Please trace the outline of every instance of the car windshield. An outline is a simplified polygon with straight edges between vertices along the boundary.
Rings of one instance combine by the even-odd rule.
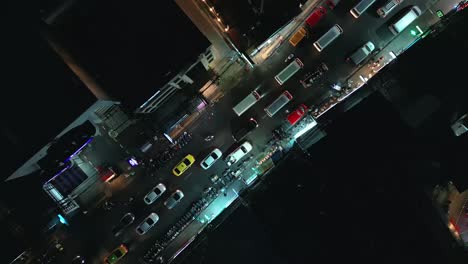
[[[114,254],[116,258],[119,258],[124,255],[122,253],[120,250],[116,250],[114,253]]]
[[[177,193],[175,193],[173,197],[174,197],[175,200],[179,200],[181,198],[179,194]]]
[[[112,231],[114,234],[119,232],[120,230],[120,226],[115,226],[117,227],[112,228]]]
[[[178,175],[180,172],[181,171],[177,168],[175,168],[174,170]]]
[[[212,153],[211,156],[213,159],[217,159],[219,157],[215,154],[217,153]]]
[[[205,167],[209,165],[205,162],[203,162],[203,166],[205,166]]]
[[[189,166],[191,164],[189,160],[188,159],[184,159],[183,163],[187,166]]]
[[[157,195],[161,194],[161,189],[160,191],[157,187],[154,191],[156,194]]]
[[[247,149],[243,146],[241,146],[241,150],[245,153],[247,153]]]
[[[132,219],[131,215],[127,215],[129,216],[125,216],[122,220],[122,223],[126,225],[127,224],[129,224],[132,220]]]
[[[149,224],[147,225],[153,225],[154,223],[154,221],[150,218],[148,218],[146,222]]]

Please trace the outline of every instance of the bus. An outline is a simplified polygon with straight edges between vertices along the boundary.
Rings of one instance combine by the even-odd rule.
[[[240,116],[256,103],[261,99],[261,95],[255,90],[251,92],[246,96],[246,97],[235,106],[233,107],[233,111],[239,116]]]
[[[304,66],[302,62],[299,58],[297,58],[292,62],[277,75],[275,76],[275,80],[281,85],[289,79],[296,73]]]
[[[350,12],[353,16],[353,17],[357,18],[369,8],[376,0],[361,0],[356,6],[350,10]]]

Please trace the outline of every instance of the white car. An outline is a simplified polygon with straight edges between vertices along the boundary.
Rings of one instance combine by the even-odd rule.
[[[375,49],[375,45],[370,41],[369,41],[366,43],[353,53],[348,59],[348,60],[352,62],[356,65],[360,65]]]
[[[226,157],[226,161],[228,166],[230,166],[233,164],[237,162],[241,159],[249,152],[253,149],[252,145],[247,141],[245,141],[245,142],[230,154]]]
[[[222,152],[217,148],[215,148],[206,158],[201,161],[200,166],[205,170],[211,167],[217,160],[221,158],[222,154]]]
[[[164,184],[160,183],[154,187],[153,188],[148,194],[147,193],[143,199],[146,204],[149,205],[153,203],[155,201],[166,191],[166,187]]]
[[[456,136],[460,136],[467,132],[468,132],[468,114],[466,114],[462,116],[451,126],[452,130]]]
[[[385,17],[399,5],[404,0],[389,0],[381,7],[377,10],[377,14],[381,17],[383,18]]]
[[[180,190],[176,190],[176,191],[172,193],[170,197],[164,202],[164,204],[168,209],[172,209],[173,208],[181,201],[184,196],[183,192]]]
[[[136,232],[140,235],[144,235],[145,234],[158,222],[159,218],[159,216],[155,213],[153,212],[136,228]]]

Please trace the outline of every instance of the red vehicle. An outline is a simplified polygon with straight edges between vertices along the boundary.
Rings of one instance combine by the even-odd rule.
[[[314,27],[322,18],[326,13],[326,9],[324,7],[320,6],[318,8],[314,10],[312,14],[306,19],[306,23],[311,27]]]
[[[301,104],[296,110],[290,113],[287,117],[288,122],[292,125],[296,124],[307,112],[308,108],[305,104]]]
[[[119,176],[119,175],[113,167],[109,166],[99,166],[98,165],[97,170],[102,181],[106,182],[110,182],[114,180],[115,178]]]

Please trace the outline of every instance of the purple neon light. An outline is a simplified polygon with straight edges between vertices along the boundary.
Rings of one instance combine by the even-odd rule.
[[[137,160],[134,158],[130,158],[128,161],[129,164],[133,167],[137,166],[139,164]]]
[[[72,158],[78,154],[82,149],[94,139],[92,136],[91,138],[86,141],[83,145],[66,159],[65,160],[64,162],[68,162]]]
[[[46,184],[53,180],[67,170],[71,167],[71,164],[68,164],[67,166],[57,173],[44,184]]]

